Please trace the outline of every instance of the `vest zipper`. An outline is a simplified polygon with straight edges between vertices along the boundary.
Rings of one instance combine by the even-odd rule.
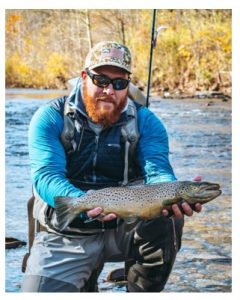
[[[99,135],[96,135],[95,138],[95,150],[93,160],[93,181],[96,182],[96,169],[95,171],[97,160],[97,154],[99,139]]]

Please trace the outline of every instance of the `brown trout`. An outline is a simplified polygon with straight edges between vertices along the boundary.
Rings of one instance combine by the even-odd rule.
[[[191,204],[199,203],[203,204],[212,200],[221,194],[221,192],[219,184],[206,182],[178,181],[166,182],[156,184],[106,188],[85,195],[80,197],[55,197],[55,209],[57,218],[59,225],[59,229],[62,230],[71,223],[73,219],[83,211],[87,211],[96,207],[102,207],[104,214],[115,213],[118,217],[123,219],[128,223],[134,222],[138,219],[151,219],[160,216],[163,209],[167,209],[171,210],[171,205],[185,201]]]

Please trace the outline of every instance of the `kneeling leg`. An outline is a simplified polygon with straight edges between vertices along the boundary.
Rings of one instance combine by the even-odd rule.
[[[128,274],[128,292],[159,292],[163,290],[170,274],[176,257],[177,252],[181,246],[182,231],[184,222],[183,219],[177,219],[160,217],[155,219],[141,222],[135,230],[133,242],[133,256],[136,260],[136,264],[131,267]]]

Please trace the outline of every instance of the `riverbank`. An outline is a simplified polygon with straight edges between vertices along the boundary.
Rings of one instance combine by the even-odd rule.
[[[205,90],[193,92],[180,92],[179,90],[167,91],[163,92],[155,88],[151,89],[150,97],[154,100],[155,98],[170,99],[180,99],[178,100],[185,99],[222,99],[222,101],[229,101],[232,99],[231,96],[232,91],[230,87],[225,91],[211,91]],[[6,94],[13,94],[17,93],[20,94],[22,93],[28,97],[31,93],[35,94],[37,98],[42,96],[44,94],[52,94],[54,99],[54,95],[68,95],[73,87],[70,83],[70,79],[62,88],[55,89],[57,88],[50,89],[46,88],[37,88],[39,89],[31,88],[26,88],[21,86],[20,88],[16,87],[6,87]],[[146,96],[146,93],[143,87],[136,85]]]

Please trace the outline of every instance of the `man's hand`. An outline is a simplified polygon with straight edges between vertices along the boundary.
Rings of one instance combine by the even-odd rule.
[[[173,204],[172,207],[173,214],[175,218],[181,218],[185,215],[190,216],[188,217],[192,216],[194,211],[199,213],[202,209],[202,205],[200,203],[196,203],[194,207],[192,207],[186,202],[184,202],[179,205],[181,205],[181,209],[177,204]],[[164,209],[162,212],[163,217],[164,216],[168,216],[169,213],[168,210]]]
[[[100,207],[95,207],[97,208],[92,209],[88,211],[87,210],[87,215],[90,219],[99,216],[98,220],[103,222],[110,221],[118,217],[113,213],[108,214],[106,215],[102,213],[103,211],[104,210]]]
[[[173,214],[175,218],[183,218],[184,215],[191,216],[192,216],[194,211],[199,213],[202,209],[202,205],[200,203],[196,203],[193,207],[191,206],[186,202],[183,202],[179,205],[181,206],[180,208],[177,204],[173,204],[172,207]],[[168,210],[164,209],[162,212],[162,215],[167,217],[169,214]],[[192,180],[197,181],[201,181],[201,176],[197,176]]]

